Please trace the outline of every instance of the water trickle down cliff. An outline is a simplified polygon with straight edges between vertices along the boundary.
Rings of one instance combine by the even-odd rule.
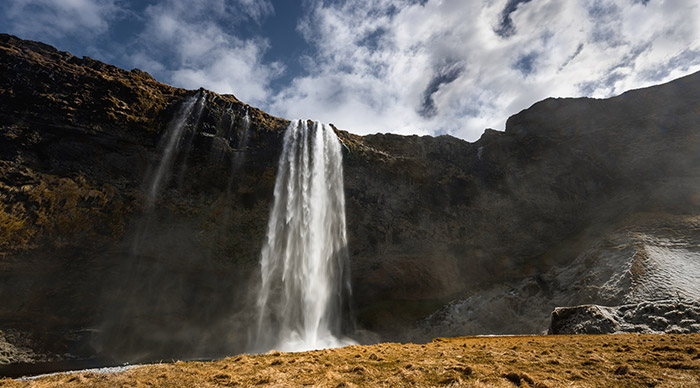
[[[291,123],[286,131],[274,191],[274,203],[268,225],[267,236],[261,252],[261,286],[258,297],[258,325],[253,347],[259,352],[273,348],[285,351],[294,351],[343,346],[353,342],[340,336],[343,317],[343,298],[350,292],[347,273],[347,244],[341,144],[331,127],[317,122],[312,123],[299,120]]]
[[[245,159],[245,152],[248,146],[250,129],[250,121],[249,110],[250,109],[246,108],[245,116],[243,118],[242,128],[239,137],[238,147],[237,151],[232,159],[232,172],[231,177],[233,177],[235,172],[240,168],[243,163]]]
[[[181,153],[185,159],[181,166],[180,176],[184,175],[186,167],[186,157],[200,117],[206,97],[206,93],[197,92],[197,93],[183,101],[177,113],[171,120],[160,142],[161,157],[158,163],[145,178],[144,185],[146,196],[144,203],[144,210],[133,239],[132,254],[139,254],[143,247],[145,236],[151,231],[155,204],[158,198],[159,193],[170,177],[178,154]],[[187,147],[182,147],[183,140],[188,125],[192,127]]]
[[[418,342],[437,336],[542,332],[554,306],[588,303],[611,305],[630,302],[625,296],[652,295],[667,289],[675,299],[692,288],[654,282],[661,268],[666,276],[679,274],[665,269],[683,267],[682,279],[689,279],[700,241],[698,216],[700,72],[672,82],[606,99],[547,99],[510,118],[504,132],[488,130],[475,144],[446,136],[433,137],[339,134],[348,148],[343,160],[348,238],[358,324],[388,340],[404,342],[414,322],[436,311]],[[94,335],[92,322],[104,322],[116,307],[128,308],[148,324],[131,341],[135,351],[150,352],[150,360],[215,357],[246,349],[247,330],[257,318],[256,301],[246,298],[256,272],[269,218],[286,121],[250,107],[251,133],[243,165],[238,171],[230,198],[226,196],[230,159],[207,161],[212,143],[228,158],[240,148],[237,137],[210,136],[227,104],[232,104],[239,130],[246,106],[233,96],[208,96],[189,159],[184,191],[177,188],[175,178],[164,178],[154,206],[158,223],[146,240],[150,249],[132,258],[131,245],[148,189],[138,191],[149,164],[157,167],[163,149],[152,145],[184,100],[195,93],[161,84],[140,70],[126,71],[86,58],[81,59],[45,45],[0,34],[0,130],[1,219],[4,215],[0,279],[0,326],[41,333],[41,343],[60,350],[82,330],[82,339]],[[112,340],[103,351],[123,347],[127,338],[119,331],[100,335]],[[442,307],[452,299],[470,308],[443,314]],[[230,207],[230,225],[212,234]],[[183,152],[178,147],[172,165],[180,169]],[[232,311],[246,311],[249,315],[232,318]],[[628,285],[645,285],[630,294]],[[70,354],[95,353],[88,348]]]
[[[164,179],[168,178],[171,172],[176,154],[183,139],[188,122],[192,122],[193,128],[187,138],[187,145],[182,150],[185,160],[182,164],[180,177],[186,168],[186,160],[202,110],[206,97],[206,92],[202,93],[198,93],[184,101],[178,113],[171,122],[163,138],[165,142],[162,153],[162,157],[155,171],[149,179],[148,194],[146,201],[146,206],[147,210],[153,207],[160,189],[164,183]]]
[[[161,237],[178,232],[164,226],[159,216],[158,200],[169,185],[180,188],[187,166],[187,160],[207,99],[207,93],[201,91],[183,100],[166,128],[159,143],[160,158],[145,176],[143,186],[145,194],[143,212],[136,223],[132,236],[130,254],[123,257],[122,266],[105,281],[121,285],[120,291],[106,297],[104,317],[100,330],[103,334],[100,346],[107,354],[114,352],[118,360],[150,359],[151,354],[143,350],[144,346],[139,344],[146,338],[165,344],[163,332],[180,340],[191,336],[186,327],[175,322],[165,326],[162,321],[179,313],[182,307],[173,302],[173,294],[182,288],[182,280],[167,267],[159,263],[169,262],[173,268],[190,266],[205,256],[205,252],[179,260],[164,249]],[[158,353],[157,343],[151,351]],[[182,239],[191,238],[183,233]]]
[[[250,124],[249,109],[246,108],[242,121],[240,130],[234,129],[235,120],[235,116],[232,111],[228,111],[231,118],[230,125],[227,131],[224,135],[225,139],[229,142],[236,140],[236,147],[234,150],[234,154],[231,158],[230,165],[231,170],[228,179],[225,198],[226,204],[233,200],[233,189],[236,177],[239,176],[239,171],[245,161],[245,155],[248,146],[250,130]],[[231,219],[233,209],[231,206],[227,206],[224,211],[222,221],[217,228],[217,233],[225,233],[227,227]]]

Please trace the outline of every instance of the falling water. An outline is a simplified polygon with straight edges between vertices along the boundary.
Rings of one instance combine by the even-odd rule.
[[[254,346],[258,352],[273,348],[284,351],[299,351],[348,345],[354,342],[340,336],[344,300],[350,292],[347,273],[346,232],[341,143],[331,128],[317,122],[300,121],[291,122],[285,133],[282,154],[280,158],[274,192],[274,205],[269,219],[267,235],[261,254],[261,269],[262,281],[258,296],[258,326]]]
[[[227,152],[230,142],[231,134],[234,129],[236,118],[235,112],[233,110],[233,103],[229,102],[225,106],[222,113],[218,118],[213,133],[206,131],[202,131],[201,135],[210,138],[209,154],[207,159],[207,163],[217,165],[226,158]]]
[[[247,148],[249,140],[250,124],[249,110],[250,109],[246,108],[245,116],[243,118],[242,128],[238,144],[237,151],[235,155],[232,160],[233,166],[232,170],[235,171],[240,167],[244,160],[245,156],[245,152]]]
[[[197,93],[202,93],[200,98],[198,99],[192,114],[192,125],[191,130],[179,141],[184,141],[184,145],[179,146],[180,151],[183,156],[183,160],[182,160],[177,178],[177,187],[180,191],[182,189],[185,181],[185,176],[188,166],[188,162],[190,155],[190,150],[197,133],[197,127],[200,121],[205,103],[206,103],[207,93],[201,91]],[[216,99],[215,95],[212,101]]]
[[[250,128],[250,119],[247,107],[242,122],[242,127],[237,134],[237,145],[234,150],[234,154],[231,158],[231,168],[228,180],[225,201],[228,202],[232,200],[236,178],[240,178],[238,172],[241,168],[245,160],[245,155],[247,150]],[[222,220],[219,224],[220,231],[225,231],[228,229],[230,220],[233,213],[233,206],[227,206],[225,208]],[[230,142],[233,136],[231,133],[234,127],[235,119],[231,110],[231,125],[225,138]]]
[[[194,110],[201,113],[201,107],[205,99],[206,95],[201,95],[198,93],[193,96],[188,98],[181,107],[178,113],[171,121],[164,135],[166,142],[163,148],[163,154],[157,168],[151,177],[146,200],[146,209],[151,209],[154,205],[160,188],[167,177],[172,169],[173,159],[176,153],[177,148],[188,121]]]

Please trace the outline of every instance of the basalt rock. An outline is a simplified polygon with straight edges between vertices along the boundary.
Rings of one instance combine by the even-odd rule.
[[[259,279],[258,259],[272,202],[275,174],[287,120],[273,117],[228,95],[179,89],[160,83],[140,70],[127,71],[87,58],[78,58],[42,44],[0,34],[0,300],[0,331],[12,330],[32,346],[42,355],[126,361],[214,357],[244,351],[254,301],[250,294]],[[448,136],[355,135],[336,128],[344,147],[345,194],[354,307],[358,327],[378,333],[384,340],[424,340],[436,335],[543,332],[553,307],[589,303],[635,303],[641,298],[672,295],[696,273],[700,166],[700,72],[667,84],[638,90],[609,99],[547,99],[509,118],[505,132],[487,130],[474,144]],[[202,98],[202,111],[188,121],[170,173],[151,210],[147,207],[147,180],[161,159],[168,127],[189,97]],[[666,269],[675,266],[686,268],[685,273]]]
[[[140,70],[127,71],[86,58],[78,58],[40,43],[26,41],[0,34],[0,247],[0,329],[15,331],[35,347],[38,361],[68,358],[104,357],[112,362],[170,357],[209,357],[243,348],[240,330],[229,323],[246,299],[244,286],[257,270],[257,257],[267,220],[282,132],[288,123],[238,101],[234,96],[177,89],[158,82]],[[201,93],[206,101],[196,123],[191,123],[181,142],[189,146],[189,153],[180,152],[173,172],[147,220],[145,215],[146,179],[161,158],[164,132],[186,98]],[[246,144],[242,141],[247,114],[250,136]],[[145,242],[135,255],[136,237]]]
[[[537,259],[542,266],[532,274],[487,285],[462,298],[452,301],[418,323],[412,336],[415,340],[438,335],[455,336],[469,334],[512,334],[545,333],[550,321],[550,312],[557,307],[590,304],[612,306],[642,303],[652,300],[674,299],[689,301],[700,299],[700,250],[700,232],[697,215],[672,214],[655,211],[646,213],[636,212],[604,224],[596,223],[572,235]],[[562,257],[574,257],[567,261],[562,261]]]
[[[587,305],[556,308],[552,313],[549,334],[606,334],[639,333],[659,334],[668,333],[677,334],[700,333],[700,302],[664,301],[654,301],[635,304],[611,307],[596,305]]]

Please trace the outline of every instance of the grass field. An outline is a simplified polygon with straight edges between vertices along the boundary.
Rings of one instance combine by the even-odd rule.
[[[300,353],[282,353],[274,351],[260,355],[241,355],[211,362],[178,362],[137,367],[123,372],[107,374],[87,372],[49,376],[27,381],[0,379],[0,387],[267,387],[516,387],[700,387],[700,334],[684,335],[630,335],[478,337],[439,338],[428,344],[403,344],[389,343],[367,346],[357,346]]]

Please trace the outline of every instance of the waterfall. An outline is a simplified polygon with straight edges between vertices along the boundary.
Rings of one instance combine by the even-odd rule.
[[[180,106],[177,112],[170,121],[163,134],[158,146],[161,151],[161,157],[156,167],[150,169],[149,173],[144,177],[144,190],[146,194],[144,205],[144,211],[137,225],[132,242],[132,255],[141,254],[144,248],[145,238],[152,229],[155,211],[155,205],[162,187],[168,183],[175,160],[180,152],[182,138],[188,124],[193,122],[192,117],[196,116],[193,124],[196,128],[206,97],[206,93],[197,92],[196,94],[187,98]]]
[[[285,132],[282,152],[279,162],[274,192],[274,203],[268,224],[267,235],[261,253],[261,285],[258,296],[258,323],[254,346],[255,351],[265,351],[273,348],[284,351],[299,351],[348,345],[354,342],[340,336],[345,303],[350,291],[347,269],[347,246],[341,144],[331,127],[322,124],[299,120],[291,123]]]
[[[169,175],[172,168],[174,158],[183,133],[192,114],[195,108],[197,112],[194,126],[196,125],[204,102],[206,98],[206,94],[201,95],[198,93],[188,98],[181,106],[177,114],[171,121],[168,126],[164,135],[165,143],[164,142],[162,157],[155,171],[151,176],[146,201],[146,209],[149,210],[153,207],[157,198],[160,188]]]
[[[249,108],[246,107],[245,115],[244,115],[243,119],[241,132],[239,136],[236,152],[232,160],[232,177],[234,176],[233,172],[236,172],[241,166],[244,161],[245,157],[245,153],[247,149],[249,141],[250,123]]]

